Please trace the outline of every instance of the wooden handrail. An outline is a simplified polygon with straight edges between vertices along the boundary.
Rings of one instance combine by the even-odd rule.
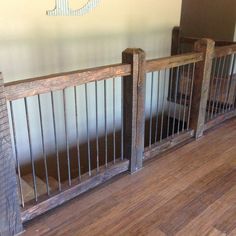
[[[193,44],[201,38],[187,37],[180,37],[180,43]],[[234,44],[236,44],[236,42],[232,41],[231,41],[215,40],[215,46],[217,47],[226,46]]]
[[[216,48],[214,54],[214,58],[216,58],[226,56],[231,55],[235,53],[236,53],[236,44],[231,45],[222,47],[220,47]]]
[[[167,57],[166,58],[149,60],[146,63],[146,72],[150,72],[157,71],[165,69],[168,69],[176,67],[199,62],[203,60],[203,53],[187,53],[185,54]]]
[[[61,74],[57,74],[41,77],[30,79],[13,82],[4,84],[5,88],[5,92],[6,98],[9,101],[15,100],[31,96],[36,96],[34,95],[42,94],[53,91],[62,90],[69,87],[82,85],[87,83],[116,77],[127,76],[131,74],[131,64],[116,64],[112,65],[94,68],[70,72]]]

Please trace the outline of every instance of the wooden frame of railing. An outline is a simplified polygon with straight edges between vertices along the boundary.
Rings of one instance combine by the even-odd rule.
[[[198,64],[196,71],[196,82],[194,85],[194,91],[193,98],[195,99],[194,104],[202,103],[200,107],[197,108],[193,107],[192,113],[196,113],[196,111],[206,111],[207,107],[209,90],[211,77],[211,73],[213,72],[212,63],[214,59],[222,57],[226,57],[235,54],[236,50],[236,42],[230,41],[215,41],[208,39],[201,40],[197,38],[189,37],[183,37],[181,34],[181,27],[174,27],[172,33],[172,41],[171,54],[172,56],[177,55],[181,53],[181,45],[184,44],[191,45],[195,52],[203,52],[205,55],[205,65]],[[196,136],[198,137],[202,136],[203,132],[230,118],[235,117],[235,109],[224,114],[222,114],[209,121],[205,121],[206,112],[201,112],[201,118],[195,119],[199,122],[198,126],[192,119],[192,125],[196,131]],[[197,97],[197,93],[199,96],[201,91],[205,93],[201,95],[203,98]]]
[[[172,39],[171,54],[172,56],[175,55],[182,53],[181,51],[182,45],[187,45],[191,46],[192,50],[190,51],[194,50],[194,44],[201,38],[191,37],[186,37],[182,35],[181,28],[178,26],[177,26],[173,28],[172,33]],[[216,40],[215,41],[215,47],[219,47],[230,46],[234,44],[236,44],[236,42],[232,41]],[[223,47],[222,50],[224,51]]]
[[[198,138],[202,136],[204,131],[209,128],[228,118],[232,117],[236,115],[236,111],[234,110],[215,119],[206,124],[205,116],[209,91],[211,70],[212,70],[212,61],[214,57],[229,55],[236,52],[236,45],[231,45],[215,49],[213,40],[203,39],[195,42],[195,52],[181,55],[177,55],[165,58],[145,61],[145,52],[140,49],[128,49],[123,52],[122,57],[122,64],[112,65],[96,68],[72,72],[10,83],[5,84],[4,93],[6,100],[10,102],[19,99],[65,89],[66,88],[86,84],[91,82],[105,80],[114,77],[123,77],[123,106],[124,112],[123,116],[124,128],[124,160],[108,166],[108,168],[102,168],[99,172],[92,175],[84,181],[71,186],[59,193],[42,199],[36,204],[31,204],[24,209],[21,214],[21,218],[23,222],[27,221],[89,190],[108,180],[114,176],[127,171],[132,173],[142,168],[143,161],[187,142],[194,137]],[[193,87],[191,94],[192,101],[189,109],[190,113],[190,127],[184,131],[152,145],[144,149],[145,103],[145,91],[146,73],[163,70],[171,69],[190,64],[194,64],[193,71]],[[12,163],[13,157],[9,155],[7,161]],[[0,200],[0,204],[4,204],[4,201]],[[176,50],[173,46],[172,53]],[[15,222],[20,222],[18,217]],[[5,179],[0,179],[1,183]],[[1,191],[5,191],[2,187]],[[21,224],[17,223],[18,227]]]

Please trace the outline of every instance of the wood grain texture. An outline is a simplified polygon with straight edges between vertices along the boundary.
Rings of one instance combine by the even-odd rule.
[[[15,160],[14,160],[11,146],[11,142],[9,126],[8,120],[7,107],[4,91],[4,87],[2,75],[0,73],[0,97],[1,101],[0,108],[0,112],[1,116],[0,121],[0,236],[9,236],[14,235],[22,231],[22,226],[20,216],[19,201],[17,191],[17,185],[15,167]]]
[[[216,48],[213,56],[215,58],[223,57],[224,56],[231,55],[235,53],[236,53],[236,44],[232,44],[232,45],[225,46]]]
[[[171,51],[171,55],[173,56],[179,54],[180,44],[180,36],[181,30],[180,32],[180,27],[177,27],[177,26],[173,28],[172,32],[172,36]]]
[[[168,138],[161,142],[156,144],[154,144],[150,147],[145,148],[144,153],[144,160],[149,160],[147,159],[153,158],[160,154],[170,150],[180,145],[189,141],[193,138],[194,134],[194,131],[192,130],[188,131],[187,131],[180,134],[177,134],[173,137]]]
[[[214,127],[221,123],[223,123],[223,122],[236,116],[236,111],[234,110],[229,112],[228,112],[224,114],[222,114],[218,116],[212,120],[208,121],[205,125],[204,127],[204,131],[205,131]]]
[[[43,77],[36,78],[18,81],[5,84],[5,91],[6,97],[9,101],[45,93],[52,91],[62,90],[68,87],[77,86],[87,83],[117,77],[123,76],[130,75],[131,71],[131,66],[128,64],[115,64],[117,65],[112,65],[95,68],[88,69],[59,74],[51,75]]]
[[[123,78],[124,97],[123,101],[124,113],[124,154],[126,159],[130,159],[130,172],[132,173],[136,171],[142,167],[144,147],[144,137],[145,115],[145,84],[146,80],[145,63],[145,54],[143,50],[139,49],[126,49],[122,54],[122,62],[127,64],[131,64],[132,70],[131,75]]]
[[[159,59],[148,60],[146,63],[146,70],[147,74],[149,72],[160,71],[158,70],[168,69],[180,66],[187,65],[192,63],[196,63],[202,61],[204,56],[202,52],[197,52],[199,53],[194,52],[193,53],[189,53],[178,55],[168,57]]]
[[[236,148],[235,144],[236,132],[236,120],[232,119],[213,131],[208,131],[206,135],[197,141],[192,142],[173,152],[153,161],[147,162],[145,168],[134,175],[126,175],[121,178],[84,195],[79,198],[27,225],[24,236],[32,235],[59,236],[65,235],[69,236],[90,235],[147,235],[168,236],[172,235],[183,236],[194,236],[235,235],[236,229],[235,223],[236,187]]]
[[[78,184],[77,181],[72,181],[75,183],[70,188],[52,196],[48,199],[43,199],[35,205],[30,205],[26,207],[27,208],[22,210],[21,217],[23,222],[28,221],[52,209],[61,205],[66,202],[95,187],[107,181],[113,177],[122,173],[128,171],[129,164],[129,160],[124,160],[111,165],[106,169],[105,167],[101,168],[99,173],[97,173],[93,174],[93,176],[82,182]]]
[[[203,39],[195,42],[195,51],[204,53],[204,60],[200,62],[196,63],[196,66],[194,74],[195,75],[193,85],[193,91],[190,121],[190,126],[195,132],[195,137],[198,138],[202,136],[203,134],[205,122],[206,113],[208,97],[209,94],[210,80],[212,68],[212,58],[214,51],[214,41],[207,39]]]

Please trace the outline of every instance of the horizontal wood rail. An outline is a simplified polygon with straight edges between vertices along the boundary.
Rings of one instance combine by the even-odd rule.
[[[29,221],[30,220],[58,206],[59,206],[68,201],[83,193],[84,193],[90,189],[94,188],[103,183],[107,181],[113,177],[124,172],[128,171],[129,167],[129,163],[128,159],[123,161],[119,161],[121,162],[114,164],[112,162],[108,168],[102,167],[99,173],[96,173],[96,171],[93,171],[92,177],[87,177],[87,180],[85,180],[79,184],[75,183],[69,188],[60,193],[50,197],[50,198],[41,199],[41,201],[34,206],[30,205],[27,209],[27,206],[21,213],[21,217],[23,222]]]
[[[215,58],[226,56],[231,55],[235,53],[236,53],[236,44],[234,44],[230,45],[221,47],[215,49],[214,55],[214,59]]]
[[[190,130],[179,134],[177,134],[172,137],[170,137],[166,139],[159,143],[154,144],[150,147],[145,148],[144,155],[144,159],[145,161],[157,156],[158,155],[168,151],[191,140],[194,136],[194,131],[192,130]]]
[[[185,42],[194,42],[194,52],[158,59],[146,60],[145,53],[142,49],[126,49],[122,54],[122,63],[118,64],[52,75],[5,84],[4,91],[0,92],[7,98],[0,101],[0,106],[3,101],[5,111],[1,109],[2,115],[6,112],[6,99],[9,103],[14,151],[17,167],[17,174],[19,181],[19,192],[21,192],[22,211],[21,215],[23,223],[103,183],[116,175],[128,171],[132,173],[142,168],[144,161],[184,144],[192,139],[201,137],[204,131],[236,115],[236,93],[234,69],[236,48],[234,44],[216,48],[213,40],[207,39],[198,40],[194,39],[185,39]],[[21,166],[17,154],[17,141],[22,134],[16,134],[14,119],[24,120],[26,137],[31,165],[34,191],[33,197],[24,201],[23,192],[21,188]],[[32,141],[39,137],[41,139],[42,159],[45,171],[47,191],[41,194],[37,190],[37,179]],[[44,144],[49,137],[55,147],[52,154],[55,171],[54,175],[48,175],[47,156],[48,154]],[[65,145],[62,156],[64,163],[60,166],[60,156],[58,144],[59,128],[62,128]],[[172,41],[172,53],[177,54],[177,47],[182,40],[176,33]],[[17,99],[23,99],[21,113],[22,117],[12,111],[17,104]],[[213,111],[218,110],[226,114],[217,113],[209,120],[205,119],[210,106]],[[37,120],[37,135],[32,138],[33,134],[30,123],[33,119]],[[52,192],[49,177],[55,177],[58,185]],[[80,157],[81,145],[84,149],[84,169],[81,169]],[[213,88],[222,93],[214,95],[214,100],[209,99]],[[87,137],[80,144],[80,128]],[[4,124],[9,120],[3,115],[0,119],[0,124]],[[72,129],[76,133],[73,138],[74,146],[69,136]],[[70,91],[71,100],[67,100],[67,88],[74,88]],[[71,148],[73,148],[73,159],[77,158],[76,164],[71,162]],[[35,96],[35,103],[28,103],[28,97]],[[61,180],[61,171],[66,165],[68,167]],[[44,121],[47,117],[48,113],[52,114],[46,126]],[[39,95],[49,93],[45,100]],[[57,127],[59,119],[63,121],[61,127]],[[108,104],[112,115],[108,116]],[[51,131],[46,133],[43,131],[50,127]],[[109,137],[112,142],[112,147],[109,147]],[[88,88],[87,84],[93,82],[92,86]],[[97,81],[103,81],[103,83],[97,85]],[[54,95],[53,91],[62,91]],[[84,118],[78,117],[83,112]],[[54,98],[57,103],[55,110]],[[146,111],[150,112],[145,118]],[[221,58],[230,55],[230,58]],[[100,143],[101,138],[105,145]],[[74,176],[72,171],[77,171]],[[219,87],[215,86],[219,81]],[[62,112],[57,112],[56,108]],[[85,177],[84,173],[90,177]]]
[[[199,40],[201,38],[187,37],[182,37],[181,35],[180,39],[180,43],[191,44],[193,44]],[[226,41],[216,40],[215,43],[216,47],[227,46],[234,44],[236,44],[236,42],[230,41]]]
[[[181,66],[199,62],[203,60],[203,53],[185,53],[187,54],[173,56],[160,59],[148,60],[146,63],[146,70],[147,74],[149,72],[157,71],[165,69],[168,69]]]
[[[222,114],[216,117],[215,119],[211,120],[205,124],[205,125],[204,129],[207,130],[208,130],[216,126],[221,123],[223,123],[223,122],[236,116],[236,110],[234,110],[227,113],[223,114]]]
[[[52,75],[20,81],[13,82],[5,84],[5,92],[7,100],[11,101],[40,94],[47,93],[53,91],[62,90],[69,87],[76,86],[96,81],[104,80],[110,78],[127,76],[131,74],[131,65],[127,64],[115,64],[117,65],[112,65],[95,68],[83,70],[76,71],[65,73]]]

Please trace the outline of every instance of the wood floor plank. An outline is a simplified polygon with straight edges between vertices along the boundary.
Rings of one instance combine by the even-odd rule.
[[[89,235],[103,236],[110,235],[146,235],[169,236],[173,235],[182,236],[214,236],[235,235],[236,201],[236,120],[234,119],[209,132],[202,138],[186,145],[172,153],[167,154],[155,160],[147,162],[143,169],[133,175],[126,175],[87,193],[67,204],[28,224],[24,236],[36,235],[55,236],[66,235],[70,236]]]

